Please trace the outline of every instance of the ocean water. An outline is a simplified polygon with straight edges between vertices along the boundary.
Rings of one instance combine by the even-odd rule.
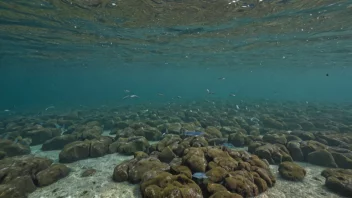
[[[346,132],[342,136],[349,137],[352,131],[352,66],[352,0],[344,0],[162,0],[0,0],[0,134],[3,140],[9,137],[1,134],[12,133],[9,123],[19,123],[21,127],[32,125],[32,120],[48,121],[47,116],[58,120],[64,114],[80,111],[84,114],[76,124],[85,123],[89,120],[101,121],[100,117],[111,119],[114,124],[122,119],[115,119],[113,111],[126,115],[140,113],[137,119],[127,118],[130,123],[156,119],[152,114],[159,114],[158,120],[166,114],[170,117],[179,117],[181,124],[189,122],[177,113],[193,111],[202,112],[197,119],[224,119],[222,112],[236,111],[235,116],[246,118],[259,117],[269,114],[275,119],[285,122],[289,119],[307,120],[316,125],[314,129],[301,129],[306,132],[332,130],[337,133]],[[312,174],[319,175],[323,169],[310,164],[308,185],[293,186],[290,192],[284,190],[285,180],[262,197],[294,197],[294,191],[301,189],[300,195],[304,196],[305,190],[311,193],[305,197],[338,197],[323,186],[324,182],[313,184]],[[130,189],[122,197],[141,196],[135,185],[124,183],[115,189],[116,185],[108,175],[109,170],[104,170],[95,177],[102,183],[108,182],[99,195],[74,193],[59,196],[64,197],[118,197],[119,189]],[[62,186],[62,193],[69,182],[77,183],[78,172],[74,172],[62,181],[35,191],[32,197],[50,197],[50,192]],[[48,157],[58,163],[58,152],[33,150],[34,146],[42,145],[44,140],[36,145],[31,145],[33,155]],[[102,159],[112,174],[115,157],[119,163],[132,156],[110,156]],[[97,170],[103,169],[98,158],[90,162]],[[325,122],[326,128],[319,128],[315,120],[330,119]],[[81,166],[72,163],[69,167],[77,171]],[[116,126],[108,128],[103,129],[108,135]],[[99,112],[99,117],[89,117],[93,111]],[[200,131],[211,125],[201,123]],[[152,113],[144,116],[139,112],[147,110]],[[291,127],[283,127],[281,131],[292,131]],[[284,112],[285,116],[274,115],[277,111]],[[27,137],[21,129],[15,129],[20,131],[20,136]],[[314,190],[304,189],[304,187],[314,186]],[[249,112],[257,106],[263,108]],[[111,195],[102,194],[110,190]],[[227,124],[215,125],[220,128]],[[260,124],[260,129],[268,127]],[[352,140],[346,143],[352,146]],[[89,184],[77,187],[83,188]]]
[[[349,66],[351,61],[351,1],[239,1],[235,4],[228,1],[109,1],[92,0],[52,1],[39,1],[1,1],[1,85],[1,108],[5,109],[15,105],[20,109],[33,107],[86,105],[123,104],[124,90],[128,89],[140,96],[139,102],[167,102],[173,97],[181,95],[185,100],[201,99],[207,96],[207,88],[216,93],[214,97],[227,99],[230,93],[235,93],[237,98],[341,102],[349,102],[352,97],[349,87],[352,73]],[[159,92],[165,94],[164,98],[157,97]],[[104,1],[104,7],[98,3]],[[90,3],[99,5],[92,7]]]

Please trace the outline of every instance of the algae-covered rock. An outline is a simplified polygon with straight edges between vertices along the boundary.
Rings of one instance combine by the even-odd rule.
[[[76,135],[72,134],[68,134],[68,135],[57,136],[44,142],[41,148],[41,150],[45,151],[52,150],[59,150],[63,148],[64,148],[64,146],[68,144],[78,140]]]
[[[177,158],[177,155],[172,151],[170,147],[165,147],[158,156],[158,157],[160,160],[161,161],[167,163],[171,162],[176,156]]]
[[[297,164],[293,162],[282,162],[279,166],[279,172],[282,177],[288,180],[296,181],[303,180],[304,176],[305,178],[306,173],[305,169],[300,166]]]
[[[228,191],[219,191],[215,193],[208,198],[243,198],[242,196],[236,193],[232,193]]]
[[[41,187],[49,185],[65,177],[69,174],[70,170],[66,165],[60,164],[54,164],[48,168],[39,172],[36,174],[36,178],[38,183],[38,186]]]
[[[268,187],[272,187],[274,186],[276,182],[276,178],[274,176],[270,171],[270,169],[268,169],[252,166],[252,171],[256,172],[260,177],[261,178],[265,181]]]
[[[83,159],[85,159],[89,157],[90,149],[90,142],[88,141],[77,141],[66,145],[63,149],[59,154],[59,161],[62,163],[69,163]]]
[[[300,142],[296,141],[289,141],[287,145],[287,149],[289,150],[290,154],[293,159],[293,160],[298,161],[304,161],[304,157],[300,147]]]
[[[176,175],[183,174],[189,178],[192,179],[192,173],[190,169],[186,166],[179,165],[177,166],[171,166],[171,170],[170,168],[171,173]]]
[[[5,156],[10,157],[21,155],[26,155],[31,153],[31,151],[29,145],[24,145],[17,143],[14,142],[10,140],[1,140],[0,138],[0,152],[3,152],[3,159]],[[2,159],[1,156],[0,154],[0,159]]]
[[[246,134],[245,136],[243,133],[239,132],[236,133],[230,134],[228,138],[228,142],[232,144],[237,147],[241,147],[245,145]]]
[[[215,167],[206,172],[206,175],[210,181],[216,183],[220,183],[225,177],[228,173],[228,171],[227,171],[223,168],[219,166],[217,167]]]
[[[182,126],[180,123],[171,123],[167,125],[167,129],[168,133],[173,134],[180,135]]]
[[[29,130],[31,131],[26,131],[23,135],[23,137],[32,139],[32,141],[31,145],[36,145],[44,143],[45,141],[57,136],[61,135],[61,133],[60,129],[52,128],[38,128],[40,129]]]
[[[193,172],[205,172],[207,166],[207,162],[205,158],[204,151],[200,148],[194,148],[192,147],[185,150],[185,154],[182,159],[184,164],[190,168]]]
[[[161,172],[154,177],[144,180],[141,184],[141,190],[143,197],[150,198],[162,198],[166,197],[185,198],[183,197],[201,198],[203,197],[202,192],[199,186],[192,180],[182,174],[178,175],[172,175],[166,172]]]
[[[1,184],[0,187],[0,198],[23,198],[27,197],[28,194],[33,192],[35,191],[37,187],[35,185],[31,176],[25,175],[26,176],[21,176],[17,177],[11,181],[5,184]]]
[[[128,167],[128,180],[132,183],[136,183],[140,182],[143,175],[145,173],[152,170],[165,171],[166,171],[170,170],[170,166],[168,164],[160,162],[159,160],[155,158],[150,157],[148,158],[143,158],[141,159],[135,163],[131,163]]]
[[[10,182],[14,179],[18,177],[25,176],[31,176],[33,180],[35,179],[35,175],[39,172],[46,169],[52,164],[52,160],[45,158],[29,156],[30,155],[26,156],[19,156],[6,158],[0,161],[0,168],[1,184],[5,184]]]
[[[209,182],[207,184],[207,190],[209,194],[215,194],[216,192],[225,191],[229,191],[222,185],[217,183],[213,183]]]
[[[352,169],[352,159],[345,156],[343,153],[331,152],[332,155],[336,163],[339,168]]]
[[[211,126],[209,126],[205,129],[205,133],[208,138],[221,138],[222,136],[222,132],[221,134],[220,130],[215,127]]]
[[[256,148],[254,152],[254,154],[258,156],[263,159],[265,159],[271,164],[278,164],[282,162],[283,161],[292,161],[292,159],[289,153],[289,152],[285,146],[280,144],[272,144],[268,143],[266,144],[265,144]]]
[[[125,138],[119,138],[117,141],[110,144],[109,148],[109,152],[112,153],[118,152],[123,154],[130,155],[131,155],[138,151],[148,152],[150,145],[146,138],[141,136],[135,136],[137,137]]]
[[[208,145],[208,143],[205,138],[206,137],[200,136],[196,137],[193,137],[192,141],[190,143],[191,146],[194,147],[207,147]]]
[[[300,138],[300,139],[304,141],[315,140],[316,138],[314,134],[312,132],[302,131],[296,130],[298,131],[294,131],[289,134],[292,135],[293,135]]]
[[[165,147],[175,144],[176,144],[182,141],[183,140],[179,137],[181,136],[171,134],[167,134],[162,140],[157,143],[157,149],[158,151],[162,151]]]
[[[312,164],[329,167],[336,168],[337,168],[337,165],[334,159],[334,158],[330,152],[324,149],[325,150],[320,150],[312,152],[307,156],[307,161]]]
[[[135,158],[136,159],[127,160],[119,164],[114,168],[113,175],[112,177],[114,181],[119,182],[121,182],[128,181],[128,177],[129,177],[128,173],[129,169],[129,166],[131,166],[139,160]]]
[[[133,133],[137,136],[142,136],[146,138],[146,139],[150,141],[154,141],[158,140],[162,137],[162,133],[156,128],[148,126],[145,126],[147,127],[143,127],[138,129]],[[130,133],[129,135],[131,135]]]
[[[91,141],[90,148],[90,152],[89,156],[92,157],[99,157],[103,156],[108,153],[110,144],[112,143],[112,138],[108,137],[101,137],[100,139],[96,139]]]
[[[115,167],[113,177],[114,181],[127,181],[134,183],[141,181],[141,190],[144,197],[186,197],[209,196],[216,197],[248,197],[255,196],[265,191],[270,187],[274,186],[276,180],[270,171],[268,164],[254,155],[252,155],[245,151],[237,151],[228,149],[225,147],[218,148],[208,147],[188,147],[181,156],[183,158],[176,157],[170,162],[171,168],[166,164],[161,162],[156,157],[136,158],[124,162]],[[200,185],[202,187],[205,194],[201,194]],[[193,180],[199,179],[198,185]],[[186,138],[188,142],[194,138]],[[162,149],[168,149],[169,146]]]
[[[325,185],[327,188],[336,193],[345,196],[351,196],[352,194],[352,170],[350,169],[327,169],[325,170],[320,174],[326,178]]]
[[[276,143],[285,145],[287,142],[287,140],[285,136],[284,135],[272,134],[267,134],[263,136],[263,141],[266,142],[273,144],[275,144]]]
[[[327,149],[327,146],[323,144],[313,140],[308,140],[310,141],[305,141],[301,142],[301,145],[300,143],[301,150],[304,156],[304,158],[306,161],[309,154],[315,151]]]
[[[225,178],[224,182],[226,182],[224,184],[229,191],[237,193],[243,196],[244,197],[252,197],[258,195],[259,193],[258,187],[248,178],[242,175],[236,175],[232,176]]]
[[[293,141],[301,142],[303,140],[297,136],[290,134],[291,135],[286,135],[286,138],[288,142]]]
[[[305,121],[298,124],[302,127],[303,130],[307,131],[315,129],[315,128],[314,124],[308,121]]]
[[[148,157],[148,154],[144,152],[140,151],[138,151],[134,153],[134,158],[139,160],[140,159]]]
[[[265,127],[270,128],[279,129],[283,129],[284,127],[283,123],[272,118],[268,117],[264,117],[262,121]]]
[[[230,156],[226,157],[218,156],[220,157],[216,157],[212,160],[218,165],[216,166],[219,166],[223,168],[227,171],[231,171],[236,169],[238,166],[238,161],[237,161],[231,157]]]

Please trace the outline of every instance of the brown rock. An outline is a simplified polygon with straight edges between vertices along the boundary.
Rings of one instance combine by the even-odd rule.
[[[39,186],[41,187],[49,185],[65,177],[69,174],[70,170],[66,165],[62,164],[54,164],[48,168],[44,170],[43,170],[36,174],[36,178]]]

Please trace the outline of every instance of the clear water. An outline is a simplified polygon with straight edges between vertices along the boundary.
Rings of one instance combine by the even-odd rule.
[[[15,105],[18,109],[33,108],[44,108],[50,105],[61,106],[89,105],[94,106],[127,103],[120,99],[125,96],[124,90],[127,89],[141,97],[131,103],[151,103],[169,102],[173,96],[181,96],[183,100],[204,99],[207,95],[206,88],[215,92],[214,98],[228,99],[230,93],[236,94],[237,99],[257,99],[344,102],[349,102],[352,98],[350,90],[352,75],[350,64],[352,59],[351,20],[352,1],[273,1],[239,1],[235,3],[227,1],[194,1],[132,0],[126,1],[92,0],[47,0],[19,1],[4,0],[0,2],[1,20],[0,38],[1,48],[0,108],[5,109]],[[157,93],[163,93],[165,97],[159,97]],[[224,76],[226,80],[217,80]]]
[[[276,131],[287,133],[290,129],[295,130],[298,124],[307,125],[301,129],[311,133],[310,122],[316,125],[315,131],[336,132],[338,141],[343,139],[351,151],[352,113],[352,66],[352,0],[136,0],[0,0],[0,137],[16,143],[24,140],[18,138],[17,129],[27,137],[36,128],[47,130],[62,118],[72,120],[75,130],[91,121],[112,123],[110,129],[102,128],[103,134],[113,136],[121,131],[116,123],[122,120],[132,126],[144,130],[140,122],[157,121],[181,124],[191,124],[196,118],[199,125],[196,129],[200,131],[211,125],[218,127],[239,127],[246,120],[256,129],[266,132],[266,125],[248,121],[254,118],[261,120],[268,116],[280,121]],[[67,177],[45,188],[39,188],[29,197],[141,197],[139,187],[126,183],[115,184],[110,177],[115,165],[132,156],[121,156],[114,153],[100,158],[87,159],[66,165],[75,171]],[[278,176],[277,166],[270,167],[278,177],[278,184],[259,197],[310,197],[342,197],[322,187],[325,181],[320,174],[324,168],[310,164],[304,167],[308,170],[306,179],[300,183],[286,181]],[[59,161],[59,151],[43,151],[38,149],[52,136],[31,147],[32,155],[47,157]],[[87,180],[80,178],[80,171],[88,168],[97,169],[97,175]],[[79,119],[61,116],[70,111],[82,110]],[[138,98],[122,99],[128,95],[138,95]],[[165,134],[167,130],[157,128],[157,132]],[[221,136],[227,138],[227,128]],[[52,106],[56,108],[51,111],[45,111]],[[92,187],[91,180],[99,184]],[[114,128],[117,133],[109,134]],[[8,133],[16,134],[11,138]]]

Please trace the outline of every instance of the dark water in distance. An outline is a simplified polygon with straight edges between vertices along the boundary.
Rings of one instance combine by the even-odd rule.
[[[0,109],[6,109],[15,105],[17,109],[36,108],[45,108],[52,105],[65,107],[83,105],[90,106],[131,104],[138,103],[161,103],[209,99],[220,99],[239,100],[256,99],[337,102],[350,102],[352,98],[351,86],[352,82],[352,23],[352,1],[318,1],[239,1],[230,5],[230,1],[181,1],[145,0],[141,1],[77,0],[48,0],[16,1],[2,0],[0,4],[0,92]],[[122,100],[126,88],[141,98],[134,100]],[[208,95],[206,89],[213,91],[215,95]],[[176,100],[171,99],[178,96],[183,98]],[[217,80],[224,76],[226,80]],[[164,93],[163,98],[157,93]]]

